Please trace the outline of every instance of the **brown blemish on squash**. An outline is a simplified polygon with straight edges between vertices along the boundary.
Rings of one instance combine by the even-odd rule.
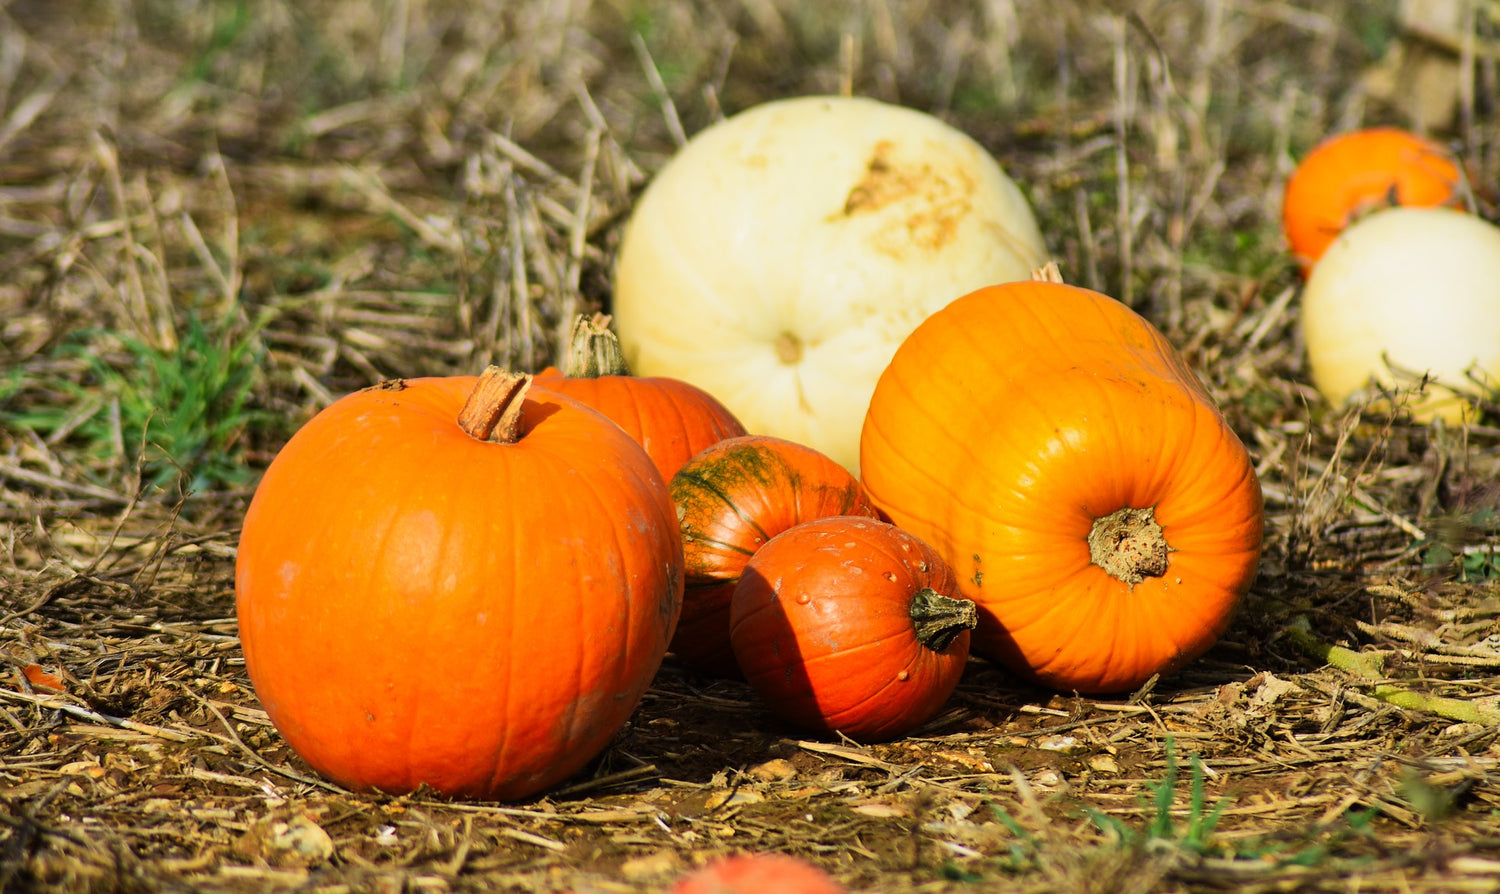
[[[1099,566],[1107,573],[1133,587],[1148,577],[1161,577],[1168,568],[1171,548],[1165,538],[1163,530],[1154,518],[1154,507],[1136,508],[1125,507],[1095,520],[1087,539],[1092,563]]]
[[[970,213],[976,185],[966,171],[956,166],[941,168],[927,162],[905,163],[896,157],[896,146],[891,140],[876,142],[867,164],[864,177],[851,188],[841,209],[830,220],[846,219],[863,214],[874,214],[903,203],[910,211],[878,231],[873,239],[876,249],[897,258],[903,257],[913,248],[937,252],[955,238],[960,222]]]
[[[875,211],[912,193],[911,186],[907,179],[899,176],[889,158],[893,145],[892,141],[884,140],[876,144],[872,155],[867,164],[866,176],[850,190],[843,207],[841,215],[848,217],[863,211]]]

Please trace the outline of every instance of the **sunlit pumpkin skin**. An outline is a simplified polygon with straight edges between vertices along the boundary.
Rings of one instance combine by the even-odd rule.
[[[845,889],[830,875],[818,867],[797,857],[776,853],[747,853],[721,858],[680,879],[673,889],[673,894],[845,894]]]
[[[1328,137],[1304,157],[1288,180],[1283,195],[1283,226],[1290,249],[1305,276],[1347,225],[1374,211],[1394,205],[1418,207],[1461,206],[1463,175],[1455,158],[1439,143],[1398,128],[1374,127]]]
[[[842,516],[809,521],[777,535],[750,559],[733,594],[730,629],[733,651],[746,680],[778,715],[806,729],[826,734],[838,733],[860,742],[886,741],[904,734],[929,720],[950,696],[959,681],[968,657],[970,632],[977,622],[976,605],[962,596],[952,569],[929,545],[893,525],[874,519]]]
[[[972,649],[1039,683],[1065,691],[1108,693],[1134,689],[1155,674],[1170,674],[1209,648],[1225,629],[1235,606],[1252,582],[1262,544],[1262,494],[1247,452],[1183,360],[1154,326],[1111,297],[1056,282],[1028,282],[985,288],[959,298],[918,327],[901,347],[878,383],[862,435],[863,480],[872,501],[896,523],[931,544],[956,569],[962,589],[981,609]]]
[[[289,439],[260,482],[245,518],[236,567],[237,611],[247,669],[264,708],[287,742],[320,773],[352,790],[403,793],[424,785],[449,797],[511,800],[529,797],[565,779],[601,751],[629,717],[662,660],[680,608],[683,556],[666,484],[643,450],[617,426],[583,404],[538,388],[509,391],[495,431],[514,425],[508,444],[458,424],[485,376],[396,381],[346,396],[318,414]]]
[[[857,479],[843,467],[814,448],[771,436],[749,435],[724,440],[698,453],[669,481],[685,552],[686,584],[681,619],[670,649],[686,664],[703,672],[728,676],[739,675],[729,642],[730,596],[749,558],[774,536],[802,522],[834,515],[877,516]]]
[[[574,398],[605,414],[642,445],[666,481],[697,452],[723,439],[747,434],[743,425],[723,404],[704,390],[682,380],[668,377],[632,377],[606,315],[580,316],[573,327],[569,347],[560,367],[549,367],[536,375],[539,385]]]

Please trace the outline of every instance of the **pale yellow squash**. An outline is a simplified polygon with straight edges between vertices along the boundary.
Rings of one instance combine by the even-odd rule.
[[[1370,214],[1343,232],[1313,269],[1303,293],[1301,320],[1313,384],[1335,405],[1393,389],[1410,389],[1428,379],[1420,391],[1401,398],[1420,422],[1440,418],[1455,424],[1473,416],[1473,396],[1500,389],[1500,229],[1477,216],[1450,209],[1397,207]]]
[[[754,433],[774,435],[819,449],[857,474],[860,430],[874,385],[899,344],[923,319],[952,300],[983,285],[1026,279],[1048,256],[1032,210],[1018,187],[978,142],[932,115],[863,98],[816,96],[767,103],[715,124],[696,135],[661,171],[640,199],[625,232],[616,271],[613,311],[620,342],[636,375],[681,377],[715,395]]]

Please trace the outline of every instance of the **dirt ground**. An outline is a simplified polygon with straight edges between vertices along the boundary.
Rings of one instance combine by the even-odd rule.
[[[1297,330],[1299,281],[1279,231],[1280,188],[1295,161],[1324,134],[1372,122],[1420,127],[1452,146],[1470,165],[1474,210],[1494,220],[1500,169],[1500,6],[1473,2],[1455,38],[1404,19],[1396,2],[1236,2],[1109,4],[867,0],[839,6],[772,0],[469,0],[268,0],[0,0],[0,891],[658,891],[719,853],[772,850],[809,858],[853,891],[1497,891],[1500,872],[1500,405],[1463,427],[1417,424],[1401,413],[1329,407],[1309,386]],[[743,683],[700,676],[669,658],[630,723],[584,774],[532,801],[507,805],[351,794],[321,779],[285,746],[256,701],[235,633],[233,567],[240,522],[260,471],[299,424],[339,395],[389,377],[473,372],[492,362],[537,370],[553,357],[558,331],[578,310],[609,309],[609,268],[633,200],[687,134],[763,99],[843,89],[943,116],[985,144],[1024,188],[1069,278],[1131,302],[1183,350],[1253,454],[1267,499],[1267,545],[1257,583],[1221,643],[1182,672],[1115,700],[1030,689],[976,658],[944,712],[913,735],[880,746],[809,737],[780,723]]]

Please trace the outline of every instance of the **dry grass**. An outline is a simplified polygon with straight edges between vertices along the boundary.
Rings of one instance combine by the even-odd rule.
[[[1296,333],[1296,282],[1277,229],[1279,188],[1294,158],[1322,134],[1363,122],[1407,123],[1403,94],[1376,98],[1361,76],[1403,38],[1391,3],[1145,2],[1123,17],[1103,4],[863,0],[843,8],[785,0],[565,2],[78,0],[64,16],[46,2],[0,1],[0,811],[0,890],[657,890],[716,852],[773,848],[813,858],[856,891],[1493,890],[1500,885],[1500,559],[1500,407],[1462,431],[1328,409],[1306,385]],[[669,661],[629,727],[585,776],[531,804],[473,805],[351,795],[316,778],[283,744],[255,703],[234,633],[232,568],[238,525],[256,474],[294,427],[336,396],[384,377],[471,371],[490,361],[539,368],[572,312],[608,306],[608,264],[635,194],[686,134],[761,99],[843,88],[939,113],[983,141],[1026,187],[1065,273],[1134,303],[1182,346],[1256,456],[1271,513],[1266,561],[1252,597],[1221,645],[1185,672],[1129,699],[1105,702],[1025,689],[977,661],[945,713],[914,737],[879,747],[806,740],[776,722],[741,684],[695,677]],[[1459,103],[1439,130],[1473,162],[1477,209],[1493,218],[1500,165],[1497,58],[1463,54]],[[1499,28],[1486,3],[1471,27],[1491,41]]]

